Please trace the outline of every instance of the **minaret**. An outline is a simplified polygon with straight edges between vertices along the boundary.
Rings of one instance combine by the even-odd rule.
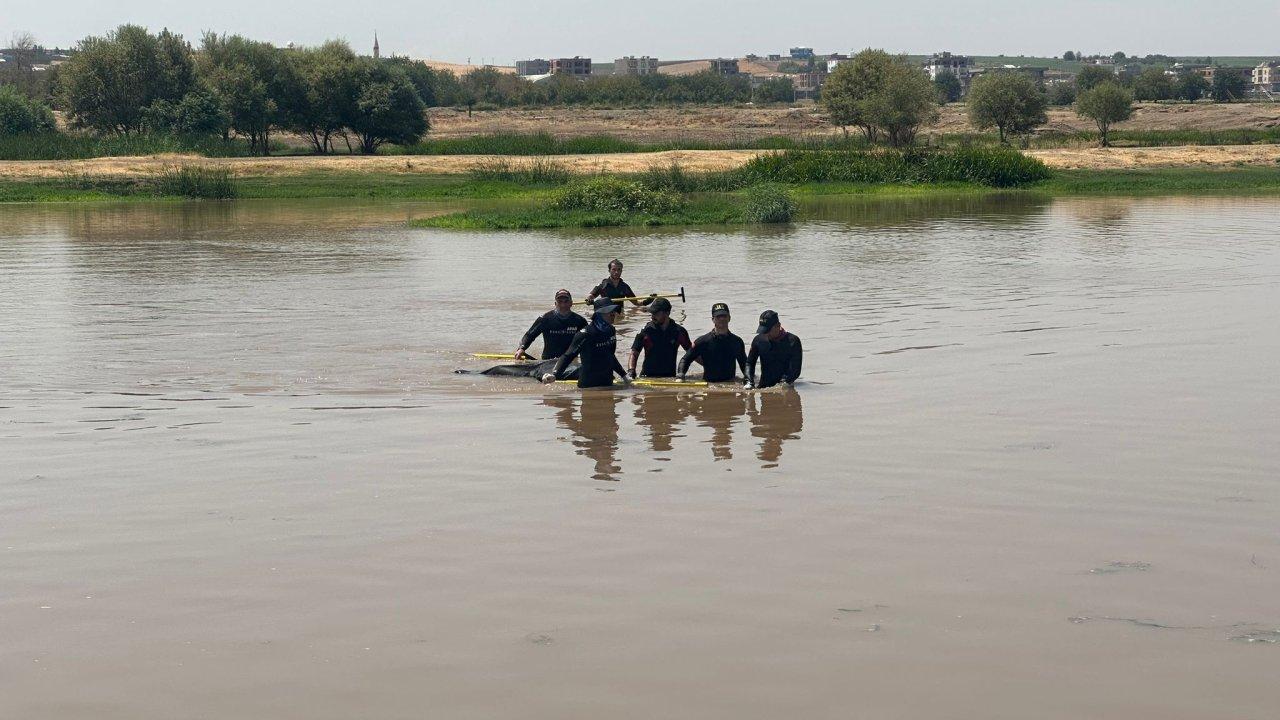
[[[373,58],[377,60],[380,56],[380,48],[378,40],[376,30],[375,35],[373,47]]]

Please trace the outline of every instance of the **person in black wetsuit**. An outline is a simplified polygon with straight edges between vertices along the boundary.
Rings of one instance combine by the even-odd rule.
[[[770,387],[780,383],[793,384],[800,375],[802,364],[802,344],[798,337],[786,331],[781,325],[779,316],[775,311],[767,310],[761,314],[757,337],[753,339],[747,358],[747,385],[762,388]],[[761,374],[758,383],[754,380],[757,361],[761,364]]]
[[[676,348],[681,347],[688,351],[692,346],[688,333],[684,328],[670,319],[672,307],[671,302],[664,298],[659,298],[648,307],[653,318],[636,336],[633,342],[629,358],[629,374],[632,379],[637,378],[636,367],[640,353],[644,351],[644,360],[640,375],[651,378],[672,377],[676,375]]]
[[[623,298],[635,298],[636,294],[628,284],[621,277],[624,264],[618,259],[613,259],[608,265],[609,276],[603,280],[591,290],[586,299],[590,303],[601,297],[612,299]],[[646,306],[653,302],[654,297],[649,297],[642,300],[631,300],[632,304],[639,306]]]
[[[573,303],[571,293],[564,288],[555,293],[555,308],[538,317],[522,338],[514,356],[517,361],[528,357],[526,351],[539,336],[543,336],[543,347],[541,358],[544,360],[557,358],[567,350],[575,334],[588,324],[587,320],[571,310]]]
[[[556,362],[552,371],[542,376],[542,382],[548,383],[567,378],[566,371],[575,359],[580,359],[581,365],[577,380],[579,388],[608,387],[613,385],[612,375],[617,374],[625,384],[630,381],[616,355],[616,332],[614,326],[621,307],[607,298],[597,298],[594,302],[594,313],[590,325],[575,335],[569,348]]]
[[[704,379],[708,382],[727,382],[736,380],[736,370],[741,369],[744,378],[748,377],[747,370],[747,357],[743,340],[728,329],[731,317],[728,305],[724,303],[715,303],[712,307],[713,330],[694,341],[691,348],[681,358],[678,369],[678,374],[682,381],[688,372],[693,361],[697,361],[704,366]]]

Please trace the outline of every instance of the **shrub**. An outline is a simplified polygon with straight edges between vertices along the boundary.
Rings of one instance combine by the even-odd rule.
[[[23,134],[52,132],[55,128],[54,117],[49,108],[42,103],[32,100],[11,85],[0,86],[0,136],[9,136]]]
[[[552,200],[551,206],[556,210],[571,211],[618,212],[660,215],[676,212],[683,207],[683,201],[678,195],[670,191],[650,188],[637,181],[604,176],[583,180],[574,181],[558,192]]]
[[[150,183],[157,194],[202,199],[230,199],[236,196],[236,185],[229,169],[194,166],[185,166],[165,169]]]
[[[478,164],[471,172],[472,177],[478,180],[503,181],[530,184],[549,184],[553,185],[564,184],[572,178],[572,174],[562,165],[551,160],[539,158],[526,162],[517,162],[503,158]]]
[[[742,215],[745,222],[758,223],[786,223],[792,221],[798,210],[796,202],[786,188],[776,184],[768,183],[749,187],[744,193],[741,206]]]
[[[910,149],[902,151],[789,151],[753,158],[735,173],[744,185],[768,182],[795,184],[825,182],[842,182],[866,184],[893,183],[932,183],[965,182],[998,187],[1013,187],[1047,179],[1051,171],[1041,162],[1011,149],[992,147],[964,147],[945,150]]]

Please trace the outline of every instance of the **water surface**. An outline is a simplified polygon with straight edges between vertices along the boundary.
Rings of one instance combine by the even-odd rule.
[[[409,229],[404,222],[440,206],[334,201],[10,206],[0,210],[0,718],[812,717],[1273,718],[1280,632],[1280,443],[1280,251],[1274,199],[953,199],[817,203],[813,220],[790,227],[488,233]],[[807,346],[804,380],[795,392],[594,392],[452,373],[485,367],[470,352],[509,350],[559,286],[583,296],[615,255],[627,261],[626,279],[640,291],[688,290],[675,318],[699,335],[712,302],[730,303],[736,331],[747,338],[761,309],[774,308]],[[622,323],[628,339],[643,318]]]

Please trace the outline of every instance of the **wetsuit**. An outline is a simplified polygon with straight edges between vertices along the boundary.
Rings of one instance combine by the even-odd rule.
[[[665,329],[650,321],[636,336],[630,349],[634,352],[644,351],[644,358],[640,374],[649,377],[673,377],[676,373],[676,357],[677,347],[683,347],[687,352],[692,346],[687,330],[673,321],[668,320]]]
[[[625,370],[616,357],[616,332],[614,327],[596,314],[589,326],[576,334],[569,348],[556,362],[553,372],[557,380],[567,379],[566,370],[574,359],[581,359],[581,368],[578,378],[578,388],[599,387],[612,386],[614,373],[625,380]]]
[[[781,382],[794,382],[800,375],[802,363],[802,345],[798,337],[784,330],[782,335],[775,341],[771,341],[765,334],[758,335],[753,339],[747,359],[747,377],[754,380],[757,360],[761,363],[761,375],[756,387],[764,388],[773,386]]]
[[[573,311],[563,315],[554,309],[537,318],[521,340],[520,347],[527,350],[540,334],[543,338],[542,360],[557,358],[567,350],[575,334],[588,324],[587,320]]]
[[[747,377],[747,357],[743,340],[731,332],[720,334],[711,331],[694,341],[691,349],[682,356],[677,373],[683,375],[687,373],[693,361],[701,359],[704,370],[704,379],[708,382],[726,382],[735,380],[735,370],[740,368],[743,376]]]
[[[635,293],[632,289],[625,281],[620,279],[617,285],[613,285],[610,278],[605,278],[589,293],[588,297],[591,298],[603,296],[611,299],[636,297]],[[647,305],[653,301],[652,297],[639,302],[640,305]]]

